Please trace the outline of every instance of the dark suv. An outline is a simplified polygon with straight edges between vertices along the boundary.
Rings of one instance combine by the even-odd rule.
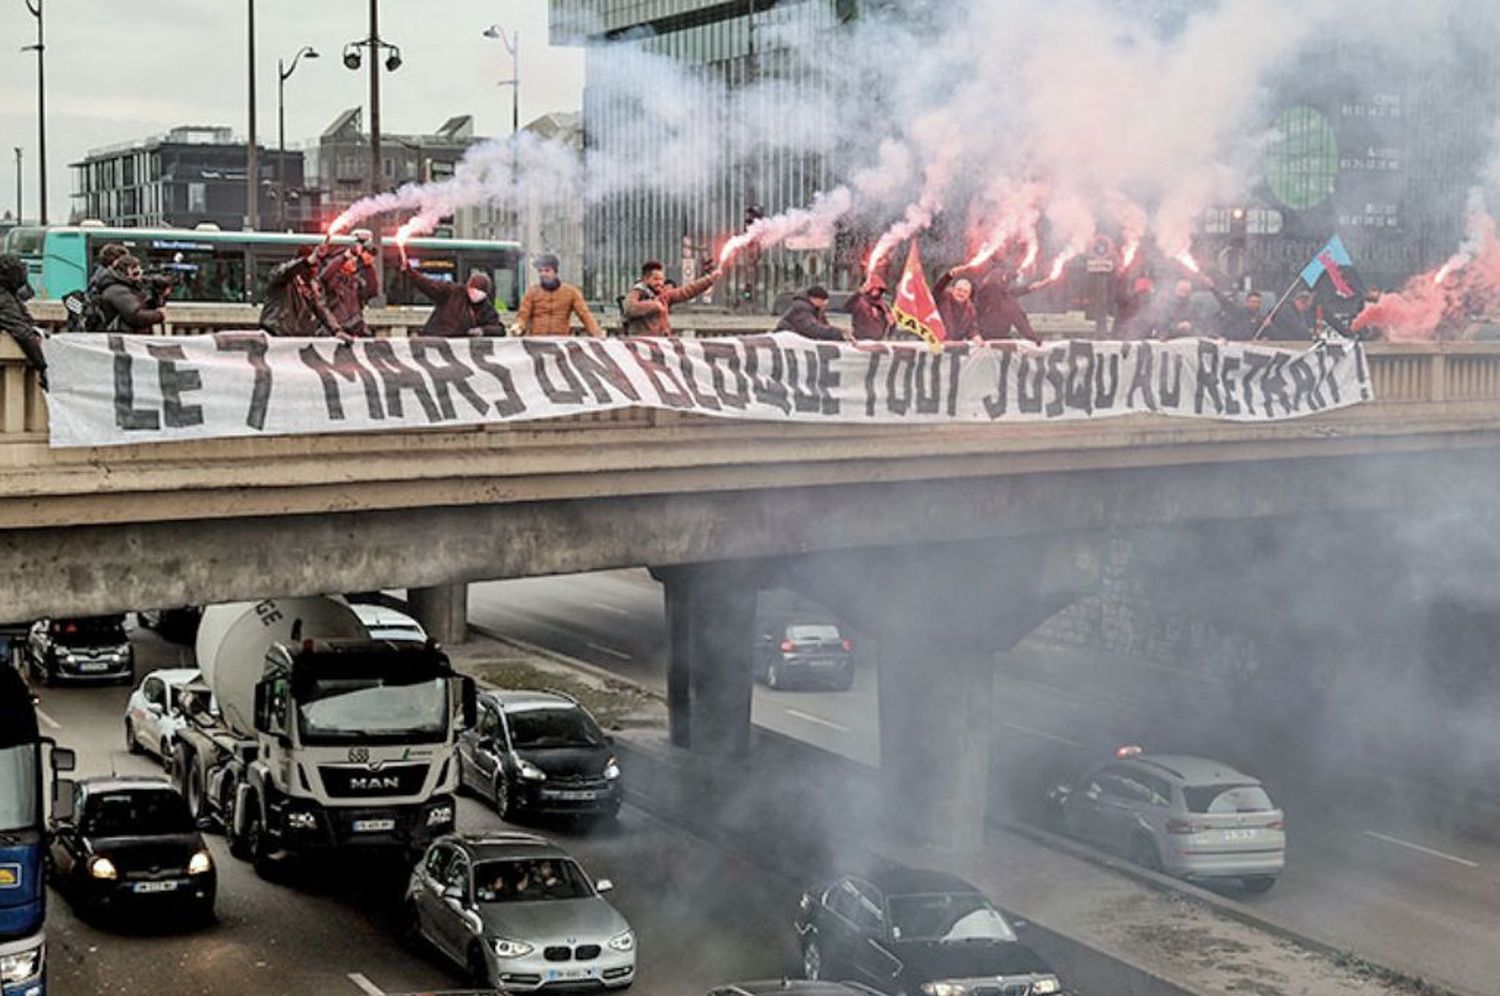
[[[621,778],[612,738],[604,734],[588,711],[573,699],[560,693],[540,691],[489,691],[479,695],[477,725],[459,736],[458,749],[461,786],[492,800],[499,815],[506,820],[522,812],[560,814],[616,816],[622,801]]]
[[[133,649],[124,628],[124,614],[40,620],[31,627],[27,643],[27,660],[33,678],[49,685],[59,681],[109,681],[127,685],[133,683],[134,667]]]
[[[853,644],[843,636],[837,626],[831,623],[804,623],[787,624],[762,634],[755,658],[757,676],[768,688],[775,689],[821,685],[844,691],[851,689],[854,682]]]

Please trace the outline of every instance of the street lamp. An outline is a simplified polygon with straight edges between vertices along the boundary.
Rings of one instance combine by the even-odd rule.
[[[482,33],[487,38],[501,40],[512,60],[512,75],[510,79],[497,81],[499,86],[511,86],[513,91],[512,112],[512,135],[519,133],[519,28],[507,34],[498,24],[493,24]]]
[[[24,46],[20,51],[35,51],[37,55],[38,101],[38,159],[39,181],[39,224],[44,226],[48,224],[46,158],[44,43],[43,0],[25,0],[27,9],[36,20],[37,28],[37,39],[34,45]]]
[[[20,225],[23,220],[22,207],[22,194],[23,190],[22,181],[23,148],[17,145],[14,149],[16,164],[16,224]]]
[[[285,141],[284,87],[287,80],[294,72],[299,62],[304,56],[310,59],[319,58],[319,53],[310,46],[304,46],[294,56],[289,67],[285,65],[284,60],[278,59],[278,161],[277,176],[278,180],[279,228],[286,230]]]
[[[371,194],[380,192],[382,168],[380,125],[379,55],[383,50],[389,53],[385,63],[386,70],[394,72],[402,63],[399,47],[380,40],[378,28],[378,0],[369,0],[369,33],[368,38],[346,44],[342,56],[345,66],[351,70],[358,70],[362,63],[360,48],[369,48],[370,57],[369,81],[370,95],[371,174]],[[376,303],[384,303],[383,257],[380,247],[379,226],[374,226],[372,248],[374,255],[377,286],[381,289]]]

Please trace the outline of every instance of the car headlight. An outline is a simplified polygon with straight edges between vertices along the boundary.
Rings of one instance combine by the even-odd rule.
[[[285,813],[285,821],[288,829],[297,830],[313,830],[317,828],[317,817],[313,812],[292,810]]]
[[[930,982],[922,985],[921,990],[927,996],[965,996],[968,990],[964,984],[953,982]]]
[[[636,940],[633,931],[629,930],[609,939],[607,943],[610,948],[616,951],[625,952],[629,952],[634,950],[636,945]]]
[[[1031,989],[1031,993],[1035,996],[1045,996],[1045,994],[1054,994],[1060,992],[1060,985],[1059,980],[1054,977],[1048,977],[1037,980],[1033,983]]]
[[[497,937],[492,940],[493,949],[498,958],[511,959],[522,957],[528,954],[533,950],[533,946],[524,942]]]
[[[119,876],[116,867],[109,858],[102,856],[96,856],[90,860],[88,867],[90,874],[93,878],[104,880],[114,880]]]
[[[539,781],[546,779],[546,774],[539,768],[524,758],[517,758],[517,769],[519,777],[523,779]]]
[[[55,647],[55,656],[60,661],[69,661],[72,657],[71,651],[63,647]]]
[[[205,849],[200,849],[192,855],[188,864],[188,874],[193,875],[205,874],[212,870],[213,865],[210,853]]]
[[[0,956],[0,984],[15,984],[39,977],[42,973],[44,961],[45,945],[39,942],[35,947]]]
[[[607,780],[615,780],[620,777],[621,771],[617,759],[612,756],[609,759],[603,771],[603,778]]]
[[[445,825],[453,822],[453,811],[452,806],[446,804],[435,807],[429,811],[427,819],[427,826],[431,827],[434,826]]]

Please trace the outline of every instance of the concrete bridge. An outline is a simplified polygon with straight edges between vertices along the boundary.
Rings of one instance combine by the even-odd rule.
[[[675,738],[693,748],[733,753],[749,732],[751,616],[758,587],[795,586],[879,636],[882,646],[883,728],[891,774],[932,794],[924,807],[960,835],[977,832],[972,797],[983,798],[985,752],[961,752],[960,764],[937,763],[927,725],[939,714],[987,724],[989,661],[1097,582],[1099,537],[1130,530],[1168,530],[1189,540],[1163,561],[1163,578],[1196,579],[1207,556],[1250,565],[1278,543],[1304,559],[1312,575],[1329,556],[1362,573],[1394,520],[1467,522],[1500,493],[1500,344],[1376,345],[1369,351],[1375,403],[1291,422],[1249,425],[1136,417],[1052,426],[834,427],[724,422],[634,411],[581,419],[470,429],[149,445],[91,450],[49,450],[43,398],[9,340],[0,350],[0,610],[10,620],[293,594],[408,586],[438,634],[462,631],[464,582],[647,565],[665,582],[674,647],[671,680]],[[1250,599],[1258,590],[1253,571],[1236,583],[1188,580],[1164,596]],[[1252,528],[1267,523],[1317,524],[1312,532],[1278,540]],[[901,661],[943,659],[942,681],[903,665]]]

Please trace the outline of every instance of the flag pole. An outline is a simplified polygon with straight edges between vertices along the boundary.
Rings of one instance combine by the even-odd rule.
[[[1274,318],[1285,305],[1301,282],[1301,275],[1297,274],[1293,279],[1286,291],[1267,315],[1252,338],[1252,341],[1260,340]]]

